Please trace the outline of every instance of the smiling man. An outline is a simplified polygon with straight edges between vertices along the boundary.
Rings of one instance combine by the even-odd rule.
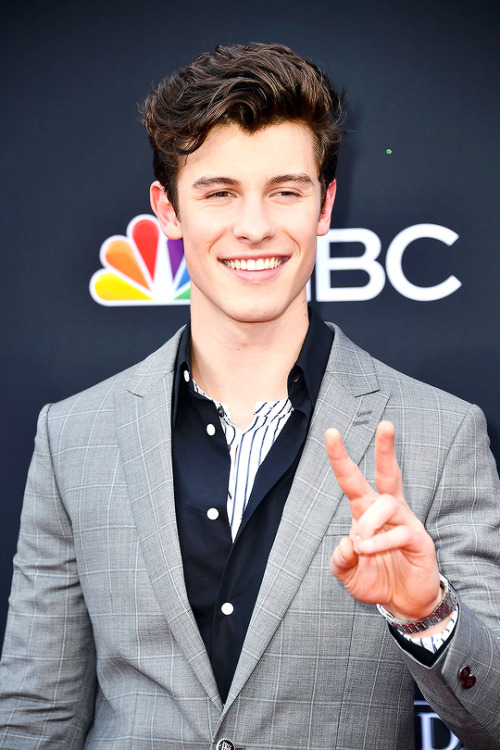
[[[314,265],[317,237],[330,229],[343,102],[317,67],[283,46],[251,44],[213,50],[162,82],[144,103],[144,118],[155,157],[151,204],[167,237],[182,240],[191,281],[191,323],[144,362],[75,397],[43,409],[26,494],[1,671],[0,748],[110,748],[198,750],[408,749],[413,747],[413,679],[445,722],[473,750],[500,748],[499,576],[498,549],[500,523],[498,478],[480,409],[392,370],[357,347],[335,325],[323,323],[307,305],[306,286]]]
[[[231,405],[231,421],[244,429],[252,422],[256,401],[287,398],[287,375],[298,356],[309,326],[306,296],[306,285],[315,263],[317,235],[328,232],[335,191],[335,180],[322,195],[313,137],[309,127],[297,120],[262,127],[255,132],[248,132],[235,123],[215,126],[200,147],[187,157],[177,179],[177,210],[173,205],[161,183],[156,181],[151,187],[151,203],[167,236],[171,238],[183,238],[186,261],[191,279],[192,373],[197,384],[215,399]]]

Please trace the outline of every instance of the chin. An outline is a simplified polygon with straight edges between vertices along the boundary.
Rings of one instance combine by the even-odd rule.
[[[271,303],[267,305],[259,304],[253,304],[246,306],[241,305],[231,310],[226,310],[226,314],[236,322],[245,324],[260,323],[267,323],[275,321],[285,316],[291,305],[279,305]]]

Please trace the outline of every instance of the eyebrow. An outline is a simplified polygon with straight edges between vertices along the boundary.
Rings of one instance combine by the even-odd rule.
[[[192,185],[195,190],[201,190],[215,186],[225,185],[232,186],[239,186],[241,182],[233,178],[222,176],[205,176],[196,180]],[[305,173],[287,173],[289,174],[278,175],[270,179],[267,183],[271,186],[284,183],[300,183],[313,186],[313,182],[310,176]]]
[[[296,183],[300,183],[304,184],[313,185],[313,182],[310,176],[305,173],[291,173],[289,174],[279,175],[272,178],[269,182],[270,185],[274,185],[278,184],[291,182]]]
[[[239,181],[233,178],[221,176],[216,176],[212,177],[206,176],[207,177],[202,177],[195,181],[192,186],[195,189],[206,189],[204,188],[220,185],[224,185],[237,186],[240,184]]]

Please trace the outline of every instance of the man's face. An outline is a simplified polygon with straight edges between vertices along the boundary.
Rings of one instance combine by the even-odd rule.
[[[186,262],[192,283],[191,299],[192,313],[213,323],[227,319],[248,323],[274,320],[295,310],[302,312],[306,304],[306,286],[315,262],[317,235],[328,232],[336,185],[329,186],[322,212],[318,174],[311,131],[303,124],[286,122],[261,129],[251,135],[235,124],[215,127],[200,148],[188,156],[178,175],[178,217],[158,183],[152,186],[152,205],[168,238],[183,238]]]

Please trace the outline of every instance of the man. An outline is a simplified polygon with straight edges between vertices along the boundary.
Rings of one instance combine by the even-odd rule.
[[[378,748],[400,750],[413,746],[413,677],[434,709],[471,750],[500,748],[498,612],[499,483],[479,409],[410,379],[376,361],[307,309],[306,286],[315,260],[316,236],[328,232],[334,199],[342,103],[321,72],[298,55],[276,44],[215,49],[162,83],[145,104],[144,117],[154,152],[155,181],[151,188],[151,204],[167,237],[182,238],[192,284],[190,325],[142,363],[88,391],[42,411],[24,507],[2,669],[1,748],[263,749]]]

